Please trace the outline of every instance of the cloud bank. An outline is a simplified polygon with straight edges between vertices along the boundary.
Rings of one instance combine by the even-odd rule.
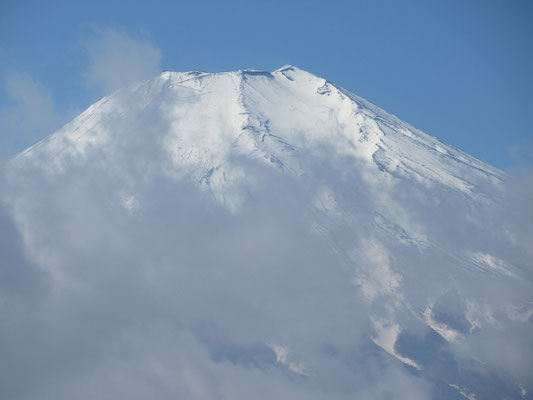
[[[328,167],[313,168],[310,177],[297,180],[251,162],[240,161],[257,183],[234,188],[245,200],[236,214],[194,184],[142,168],[127,167],[136,183],[134,193],[122,174],[111,174],[107,160],[94,158],[89,167],[74,166],[56,176],[28,166],[23,176],[11,169],[1,192],[5,202],[1,213],[3,254],[1,294],[1,394],[8,399],[55,398],[90,398],[295,399],[465,398],[476,392],[478,397],[512,394],[521,399],[521,387],[529,397],[533,350],[530,339],[532,331],[531,257],[521,240],[532,231],[508,215],[531,213],[531,203],[504,203],[494,208],[473,211],[461,197],[400,181],[387,196],[388,218],[398,215],[426,232],[426,244],[402,244],[384,222],[386,210],[379,209],[365,179],[353,168],[342,177]],[[500,272],[489,274],[470,270],[450,253],[461,254],[457,249],[467,249],[508,261],[503,268],[522,279]],[[136,151],[150,151],[150,143],[132,143],[128,153],[136,161]],[[500,265],[491,258],[479,258],[478,266]],[[506,198],[522,198],[510,185]],[[381,214],[380,230],[375,229],[377,210]]]

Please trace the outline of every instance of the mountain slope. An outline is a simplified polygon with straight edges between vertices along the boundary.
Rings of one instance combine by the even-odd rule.
[[[204,177],[207,182],[235,154],[269,162],[279,168],[298,174],[304,173],[298,159],[302,152],[305,156],[322,156],[322,146],[326,146],[341,155],[368,161],[387,174],[407,177],[428,184],[435,183],[470,195],[479,191],[478,186],[497,184],[503,177],[501,172],[450,146],[414,128],[358,97],[320,78],[291,66],[287,66],[272,73],[248,70],[212,74],[199,72],[183,73],[165,72],[158,77],[137,87],[123,90],[98,102],[60,131],[18,156],[17,160],[50,157],[59,169],[66,157],[90,157],[92,150],[116,155],[116,146],[127,146],[142,140],[156,141],[172,160],[169,169],[186,168],[200,180]],[[130,121],[134,112],[146,114],[146,118],[157,117],[159,126],[146,127],[141,137],[132,137],[132,132],[126,127],[118,127],[119,132],[105,126]]]
[[[509,195],[505,174],[419,130],[332,83],[289,65],[272,72],[245,70],[217,73],[165,72],[152,80],[119,90],[96,103],[62,129],[13,158],[7,166],[3,200],[9,205],[27,257],[51,282],[44,302],[46,321],[28,319],[27,326],[43,326],[51,333],[70,315],[77,323],[60,335],[65,343],[84,337],[76,353],[86,368],[72,373],[65,365],[58,367],[67,378],[57,381],[50,375],[37,390],[61,396],[69,390],[63,383],[98,381],[107,396],[129,397],[133,381],[148,379],[140,386],[153,394],[152,378],[165,397],[214,398],[245,398],[265,386],[264,398],[387,398],[393,392],[401,398],[529,398],[532,347],[529,341],[533,311],[531,260],[512,219],[506,213]],[[78,331],[85,318],[108,338],[103,343]],[[11,398],[25,398],[11,384]],[[34,346],[52,346],[48,337]],[[178,350],[172,358],[165,357],[170,348]],[[35,360],[17,363],[23,370]],[[7,330],[8,343],[17,335]],[[95,372],[104,366],[104,378]]]

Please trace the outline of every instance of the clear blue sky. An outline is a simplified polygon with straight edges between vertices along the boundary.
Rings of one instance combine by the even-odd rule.
[[[177,71],[196,69],[210,71],[250,68],[273,70],[285,64],[293,64],[332,81],[397,115],[402,119],[479,158],[505,170],[531,156],[533,133],[531,118],[533,107],[533,2],[512,0],[378,1],[167,1],[25,1],[1,0],[0,11],[0,144],[4,156],[19,150],[70,119],[112,88],[98,67],[107,68],[101,59],[122,51],[124,41],[116,40],[116,50],[101,43],[116,34],[150,47],[160,54],[145,70],[166,69]]]

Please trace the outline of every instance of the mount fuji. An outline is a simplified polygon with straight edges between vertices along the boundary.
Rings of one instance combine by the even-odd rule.
[[[531,248],[530,205],[524,205],[524,187],[501,171],[425,133],[333,83],[290,65],[274,71],[244,70],[216,73],[167,71],[150,80],[125,87],[101,99],[61,129],[12,158],[4,167],[2,220],[7,233],[0,245],[9,256],[0,284],[1,345],[0,394],[9,399],[55,398],[326,399],[512,399],[533,398],[533,255]]]

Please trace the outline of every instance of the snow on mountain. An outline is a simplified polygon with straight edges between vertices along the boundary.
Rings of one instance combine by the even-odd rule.
[[[133,88],[124,89],[99,101],[58,132],[19,155],[17,161],[38,159],[49,167],[59,169],[73,157],[79,162],[98,151],[111,158],[119,152],[118,146],[128,146],[131,141],[145,138],[133,138],[130,129],[110,129],[109,125],[131,120],[132,114],[160,113],[163,125],[149,128],[140,133],[156,143],[171,161],[162,167],[169,173],[188,173],[208,186],[213,185],[213,191],[221,196],[226,184],[231,185],[231,175],[237,180],[240,173],[232,169],[230,157],[241,156],[261,160],[283,170],[296,174],[304,174],[301,157],[322,157],[324,146],[340,155],[365,160],[384,173],[376,175],[376,179],[385,179],[389,176],[403,176],[427,184],[438,184],[469,195],[479,193],[479,186],[499,184],[503,176],[500,171],[414,128],[375,106],[321,78],[291,66],[286,66],[272,73],[250,70],[215,73],[190,72],[186,73],[165,72],[156,78]]]
[[[108,336],[104,345],[88,337],[76,352],[82,357],[93,346],[103,349],[79,371],[58,382],[50,375],[39,388],[53,394],[69,392],[61,382],[99,382],[106,394],[127,397],[134,381],[153,376],[169,398],[176,395],[191,398],[248,398],[251,392],[267,398],[383,398],[397,392],[401,398],[529,398],[531,391],[531,318],[533,311],[531,259],[521,250],[524,242],[506,215],[506,174],[417,129],[333,83],[290,65],[272,72],[245,70],[218,73],[166,72],[146,82],[124,88],[98,101],[66,126],[13,158],[7,165],[3,197],[11,211],[28,259],[52,281],[47,309],[51,323],[28,321],[52,333],[70,314],[88,318]],[[94,296],[109,299],[108,303],[85,306]],[[62,336],[66,342],[76,339],[77,326]],[[177,350],[176,358],[165,357],[169,346]],[[118,350],[134,342],[131,355]],[[91,371],[114,364],[104,375]],[[11,384],[12,398],[25,398]],[[152,394],[150,381],[138,384]],[[138,365],[132,371],[125,368],[131,361]],[[73,305],[61,306],[61,297]],[[144,323],[160,330],[140,328]],[[39,345],[51,346],[48,338]]]

